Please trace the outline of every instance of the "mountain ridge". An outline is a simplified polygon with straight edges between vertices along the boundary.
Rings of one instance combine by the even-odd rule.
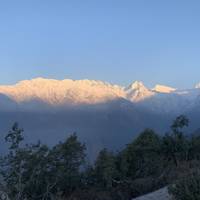
[[[69,106],[90,105],[104,103],[120,99],[124,99],[134,104],[156,112],[178,112],[181,110],[186,111],[184,110],[192,109],[195,105],[199,104],[200,94],[200,90],[197,86],[193,89],[185,90],[180,90],[167,86],[158,84],[152,89],[146,87],[142,81],[135,81],[127,87],[116,85],[101,81],[84,79],[85,80],[77,80],[67,79],[61,80],[51,79],[47,79],[39,77],[34,79],[21,81],[13,85],[0,85],[0,94],[8,98],[21,107],[30,104],[29,108],[37,109],[37,102],[41,102],[38,104],[45,104],[56,107],[63,106]]]

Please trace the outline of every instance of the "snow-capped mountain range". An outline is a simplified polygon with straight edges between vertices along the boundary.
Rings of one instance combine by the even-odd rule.
[[[106,103],[106,102],[118,99],[124,99],[137,105],[142,106],[153,111],[169,111],[186,110],[192,108],[199,103],[200,97],[200,84],[198,84],[192,89],[184,90],[180,90],[166,86],[162,85],[156,85],[153,89],[148,88],[140,81],[136,81],[131,84],[127,87],[123,87],[118,85],[113,85],[109,83],[100,81],[90,80],[72,80],[70,79],[60,80],[37,78],[36,79],[20,81],[15,85],[4,85],[0,86],[0,92],[1,96],[0,101],[0,106],[4,106],[6,103],[6,101],[13,101],[18,105],[29,102],[38,101],[54,106],[73,105],[93,104]]]
[[[21,81],[14,85],[0,85],[0,152],[3,145],[4,132],[6,134],[16,120],[25,129],[27,140],[34,141],[39,139],[48,144],[53,144],[57,141],[64,140],[68,135],[74,131],[78,133],[78,137],[88,145],[88,151],[95,156],[97,151],[104,147],[108,147],[115,150],[128,143],[138,134],[146,128],[151,128],[162,135],[168,130],[173,119],[180,114],[185,114],[189,118],[191,122],[189,131],[193,132],[199,130],[200,108],[200,84],[198,84],[192,89],[181,90],[162,85],[157,85],[152,88],[148,88],[140,81],[136,81],[126,87],[124,87],[100,81],[90,80],[58,80],[39,78]]]

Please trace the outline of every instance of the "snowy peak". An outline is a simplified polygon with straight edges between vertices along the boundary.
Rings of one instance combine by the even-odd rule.
[[[156,85],[153,89],[153,91],[161,93],[170,93],[176,91],[176,89],[168,86],[162,85]]]
[[[125,89],[127,97],[127,99],[132,100],[130,101],[137,102],[143,100],[150,97],[154,95],[154,92],[153,92],[144,85],[143,82],[139,81],[136,81],[134,82],[126,88]]]
[[[127,87],[126,89],[129,90],[137,90],[148,89],[144,86],[143,82],[139,81],[136,81],[134,82]]]

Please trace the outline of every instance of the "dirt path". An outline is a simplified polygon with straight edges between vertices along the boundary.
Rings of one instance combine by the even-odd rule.
[[[168,192],[167,188],[163,188],[163,189],[158,190],[154,192],[140,197],[133,199],[134,200],[172,200],[172,199],[168,193]]]

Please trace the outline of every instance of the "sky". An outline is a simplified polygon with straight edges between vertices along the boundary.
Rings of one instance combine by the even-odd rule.
[[[38,77],[61,79],[69,78],[74,79],[94,79],[101,80],[120,85],[127,85],[136,80],[142,80],[149,88],[158,83],[180,88],[192,88],[200,79],[200,0],[194,0],[95,0],[4,0],[0,0],[0,84],[12,84],[20,80]]]

